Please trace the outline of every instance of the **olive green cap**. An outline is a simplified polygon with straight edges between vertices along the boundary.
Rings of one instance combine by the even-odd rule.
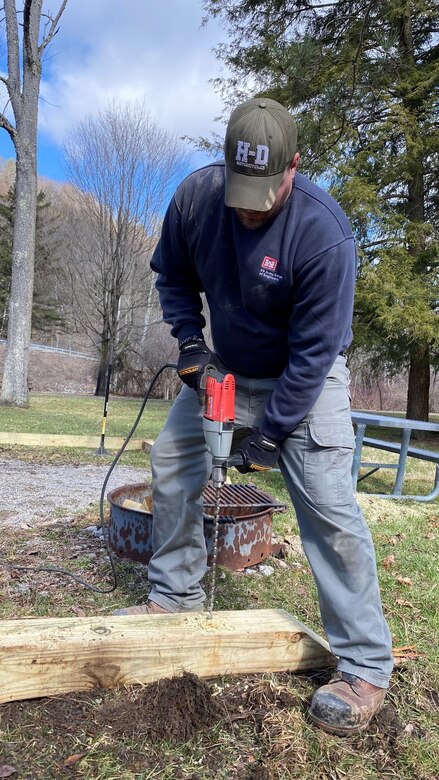
[[[266,98],[254,98],[237,107],[232,113],[227,128],[225,142],[225,174],[226,178],[225,195],[225,204],[230,207],[260,211],[267,211],[272,207],[286,168],[293,159],[297,145],[297,127],[293,118],[286,108],[276,101]]]

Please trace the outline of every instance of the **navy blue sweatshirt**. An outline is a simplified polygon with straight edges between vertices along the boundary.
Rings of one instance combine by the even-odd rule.
[[[210,312],[213,347],[223,364],[232,372],[249,377],[279,378],[267,406],[261,429],[264,435],[281,442],[293,431],[314,405],[336,356],[350,344],[356,262],[355,244],[349,223],[342,209],[327,193],[300,174],[296,174],[292,191],[279,213],[266,224],[254,230],[247,229],[240,223],[235,211],[224,204],[224,163],[215,163],[192,173],[178,187],[165,216],[161,236],[150,265],[158,275],[157,284],[165,321],[172,326],[171,334],[180,340],[192,335],[201,336],[205,324],[200,293],[205,292]]]

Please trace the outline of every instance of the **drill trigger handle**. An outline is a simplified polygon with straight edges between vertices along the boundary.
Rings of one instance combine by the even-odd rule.
[[[208,377],[212,376],[219,381],[223,380],[223,375],[219,373],[216,367],[212,364],[208,363],[205,368],[203,373],[200,379],[198,393],[198,397],[200,404],[204,406],[205,402],[206,392],[206,386]]]
[[[210,363],[206,365],[206,366],[200,381],[200,387],[205,389],[206,387],[208,377],[213,377],[216,381],[221,382],[224,378],[224,374],[220,373],[215,365]]]

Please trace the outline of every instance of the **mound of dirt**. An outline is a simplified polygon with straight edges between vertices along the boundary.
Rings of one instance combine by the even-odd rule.
[[[193,674],[185,672],[181,677],[165,678],[148,685],[131,701],[126,697],[107,703],[101,709],[99,715],[102,725],[111,723],[112,733],[117,736],[131,736],[142,733],[152,744],[164,740],[174,745],[187,741],[197,732],[209,729],[225,717],[225,711],[214,698],[210,686]]]

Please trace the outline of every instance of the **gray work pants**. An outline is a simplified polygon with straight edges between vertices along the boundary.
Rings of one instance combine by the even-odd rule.
[[[387,687],[392,667],[391,639],[381,606],[372,538],[352,491],[351,470],[354,440],[348,391],[349,375],[344,357],[339,356],[332,367],[318,400],[308,415],[282,445],[279,465],[295,509],[303,546],[317,585],[322,620],[332,652],[339,657],[338,669],[354,674],[380,687]],[[199,609],[206,597],[199,583],[206,570],[206,549],[204,537],[202,491],[210,475],[211,461],[205,445],[202,427],[202,410],[195,392],[184,386],[172,407],[167,421],[152,449],[153,498],[154,506],[153,540],[154,553],[149,564],[148,576],[152,587],[149,598],[173,613]],[[236,425],[241,426],[257,426],[263,417],[265,405],[276,383],[276,379],[250,379],[236,375]]]

